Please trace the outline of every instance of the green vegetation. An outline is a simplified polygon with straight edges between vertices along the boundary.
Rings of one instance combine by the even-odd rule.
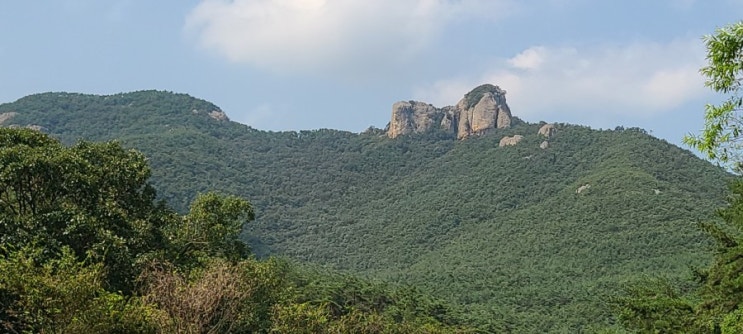
[[[704,37],[707,50],[708,65],[701,69],[701,73],[707,78],[706,85],[716,92],[729,95],[727,99],[719,105],[707,104],[705,115],[705,126],[700,136],[689,135],[684,138],[686,143],[704,153],[711,159],[717,159],[725,163],[731,161],[739,164],[742,159],[740,141],[743,131],[740,112],[743,108],[743,97],[741,93],[741,80],[743,80],[743,20],[717,30],[715,34],[709,35]]]
[[[38,125],[70,145],[80,137],[90,140],[120,140],[123,146],[141,149],[152,167],[152,179],[160,197],[184,215],[197,194],[212,190],[251,199],[256,222],[246,225],[242,235],[259,259],[274,254],[368,279],[415,287],[424,293],[435,295],[462,309],[464,322],[492,332],[561,332],[594,331],[617,324],[610,302],[627,286],[661,274],[673,283],[687,280],[690,267],[705,267],[712,258],[713,241],[697,228],[696,222],[711,219],[715,208],[723,204],[729,173],[639,129],[596,130],[561,123],[547,150],[538,147],[545,138],[536,134],[541,125],[518,122],[511,129],[501,129],[463,141],[455,141],[447,134],[435,132],[390,139],[375,130],[360,134],[331,130],[268,132],[208,117],[217,106],[184,95],[149,91],[107,97],[56,93],[40,94],[0,106],[0,113],[12,111],[19,113],[5,124]],[[500,138],[518,133],[526,137],[517,146],[498,148]],[[584,184],[591,187],[576,193]]]
[[[743,283],[740,278],[743,267],[743,200],[743,181],[737,180],[731,188],[733,194],[729,199],[729,205],[718,213],[723,222],[703,224],[704,230],[715,239],[717,245],[713,264],[706,269],[694,271],[694,281],[678,282],[671,282],[666,279],[658,278],[628,287],[626,294],[616,298],[615,302],[620,313],[620,319],[625,328],[640,332],[683,332],[706,333],[742,333],[743,329],[741,319],[743,303]]]
[[[694,271],[694,281],[673,282],[666,279],[656,279],[650,283],[630,285],[626,294],[617,298],[616,302],[622,324],[630,330],[644,332],[743,333],[743,242],[743,180],[738,179],[732,185],[728,205],[718,211],[719,220],[701,224],[704,231],[716,241],[714,262],[706,269]],[[743,100],[740,95],[741,75],[743,71],[743,21],[718,30],[715,35],[705,36],[709,65],[701,69],[708,79],[707,85],[716,91],[732,95],[719,106],[708,105],[706,112],[706,125],[700,137],[687,137],[686,142],[724,163],[733,160],[739,172],[741,167],[740,152],[740,112]]]
[[[69,147],[35,130],[1,128],[0,133],[0,269],[0,331],[10,333],[315,333],[433,333],[472,332],[461,326],[461,319],[444,304],[409,289],[397,289],[352,278],[310,271],[275,260],[259,261],[248,256],[247,248],[238,239],[243,223],[254,219],[252,206],[241,198],[210,193],[196,196],[187,215],[178,215],[161,202],[155,200],[155,192],[148,182],[150,171],[143,155],[112,142],[98,144],[83,141]]]

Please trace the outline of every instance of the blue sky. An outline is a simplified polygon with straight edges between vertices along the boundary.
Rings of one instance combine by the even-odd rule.
[[[180,92],[211,101],[221,107],[231,119],[264,130],[291,130],[329,128],[359,132],[371,126],[385,127],[394,101],[418,99],[440,106],[455,104],[469,89],[483,83],[497,84],[507,91],[507,99],[513,114],[527,121],[568,122],[603,128],[639,126],[676,144],[685,133],[696,132],[703,126],[703,105],[720,99],[705,88],[697,69],[705,64],[702,36],[743,17],[743,0],[638,0],[616,1],[570,0],[324,0],[37,0],[1,2],[0,14],[0,103],[13,101],[29,94],[52,91],[104,94],[150,89]]]

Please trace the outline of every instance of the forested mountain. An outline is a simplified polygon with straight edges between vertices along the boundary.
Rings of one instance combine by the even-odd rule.
[[[82,141],[68,147],[40,132],[27,129],[0,128],[0,333],[217,333],[401,333],[475,333],[446,303],[421,293],[416,288],[397,288],[348,276],[311,270],[276,259],[256,260],[240,238],[243,225],[255,219],[252,206],[242,198],[211,193],[201,194],[191,204],[187,215],[178,215],[155,196],[155,192],[149,183],[150,169],[143,155],[116,142],[94,143]]]
[[[333,130],[267,132],[229,121],[216,105],[186,95],[152,91],[102,96],[62,93],[37,94],[0,106],[2,125],[35,126],[69,144],[81,138],[95,141],[117,139],[125,146],[139,149],[148,157],[158,195],[183,213],[198,193],[212,190],[244,197],[252,203],[257,214],[242,236],[259,256],[277,255],[377,279],[414,286],[463,307],[474,325],[494,331],[535,332],[561,332],[594,331],[614,324],[608,301],[629,283],[660,274],[674,281],[689,275],[689,267],[703,267],[709,262],[711,241],[695,224],[712,218],[715,209],[722,206],[729,174],[688,152],[637,129],[596,130],[577,125],[557,124],[555,134],[548,138],[537,132],[543,125],[513,119],[510,126],[458,141],[455,134],[435,130],[389,138],[382,130],[372,128],[360,134]],[[503,136],[524,136],[516,145],[500,147]]]

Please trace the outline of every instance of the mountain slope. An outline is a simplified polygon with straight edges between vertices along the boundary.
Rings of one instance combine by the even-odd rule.
[[[467,307],[475,323],[494,330],[524,332],[593,330],[612,323],[606,300],[624,284],[651,275],[665,275],[672,279],[687,275],[689,266],[702,266],[709,260],[708,241],[696,227],[696,222],[710,218],[715,208],[721,205],[729,175],[686,151],[636,129],[597,130],[560,123],[546,150],[538,147],[545,138],[537,133],[541,125],[513,120],[511,128],[495,129],[479,136],[456,142],[452,134],[434,131],[388,139],[380,129],[358,134],[333,130],[274,132],[260,131],[223,119],[216,105],[181,94],[147,91],[107,96],[55,93],[34,95],[0,106],[0,114],[16,113],[2,125],[36,125],[70,143],[80,137],[92,140],[120,139],[125,145],[140,149],[149,157],[159,194],[182,211],[197,192],[214,189],[248,198],[256,207],[258,220],[246,229],[246,238],[258,255],[275,254],[372,277],[417,286]],[[498,147],[501,137],[519,134],[525,138],[515,146]]]

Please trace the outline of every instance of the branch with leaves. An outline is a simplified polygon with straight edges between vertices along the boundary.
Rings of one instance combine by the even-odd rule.
[[[707,79],[705,85],[716,92],[728,95],[727,99],[718,105],[707,104],[705,114],[705,126],[701,134],[697,136],[690,134],[684,137],[684,142],[688,145],[699,150],[709,158],[724,163],[737,162],[741,161],[743,125],[743,98],[741,94],[741,82],[743,78],[743,21],[718,29],[715,34],[705,36],[704,40],[707,48],[707,56],[708,66],[703,67],[700,71]]]

